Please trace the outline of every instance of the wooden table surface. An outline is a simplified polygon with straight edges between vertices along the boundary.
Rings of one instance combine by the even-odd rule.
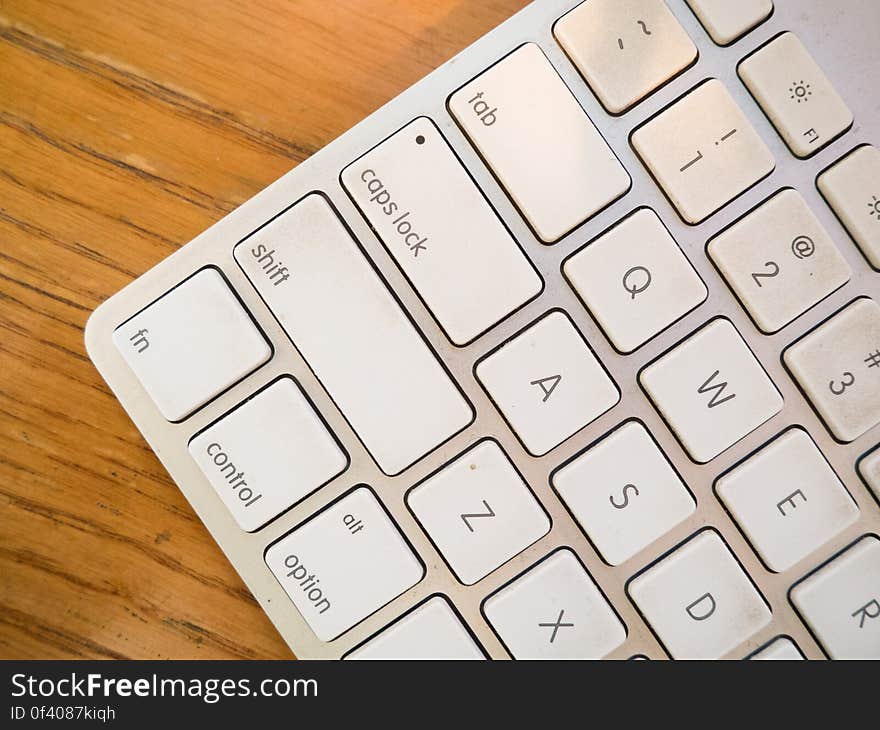
[[[525,4],[524,0],[80,0],[0,0],[0,658],[284,658],[292,655],[90,363],[83,346],[83,325],[93,307]]]

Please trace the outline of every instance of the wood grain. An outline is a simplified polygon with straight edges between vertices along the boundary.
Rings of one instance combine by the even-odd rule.
[[[150,0],[0,0],[0,658],[284,658],[291,654],[89,362],[83,347],[83,325],[94,306],[518,9],[524,0],[247,0]]]

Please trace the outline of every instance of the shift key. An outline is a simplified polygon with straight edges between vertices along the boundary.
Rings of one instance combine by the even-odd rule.
[[[539,293],[543,282],[435,126],[428,118],[419,117],[347,167],[342,174],[343,185],[451,340],[457,345],[467,344]]]
[[[235,259],[382,470],[388,475],[396,475],[469,424],[474,416],[470,406],[382,281],[324,196],[313,192],[236,246]]]

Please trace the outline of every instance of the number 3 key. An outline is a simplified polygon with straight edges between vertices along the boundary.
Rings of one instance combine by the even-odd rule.
[[[844,442],[853,441],[880,422],[880,305],[870,298],[859,298],[785,350],[783,356],[785,364],[835,437]]]

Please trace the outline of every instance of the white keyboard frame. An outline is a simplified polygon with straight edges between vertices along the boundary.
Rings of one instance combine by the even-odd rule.
[[[878,426],[851,444],[837,444],[784,368],[780,358],[783,348],[860,295],[880,298],[880,274],[872,269],[814,186],[818,173],[863,142],[880,146],[880,109],[875,91],[878,65],[875,30],[880,27],[880,4],[873,0],[775,0],[776,10],[766,22],[729,47],[716,47],[683,0],[667,3],[701,51],[697,63],[622,116],[608,115],[551,35],[553,22],[578,3],[574,0],[541,0],[530,5],[311,157],[102,304],[90,317],[85,332],[89,355],[124,407],[295,654],[303,658],[339,658],[434,593],[448,596],[490,657],[510,656],[481,613],[482,600],[560,546],[572,547],[626,624],[628,639],[609,656],[664,658],[667,654],[625,593],[626,580],[697,531],[710,525],[721,533],[773,609],[772,623],[728,655],[743,658],[779,634],[791,636],[808,658],[825,656],[787,599],[790,586],[864,533],[880,533],[880,506],[856,471],[856,461],[880,442]],[[261,225],[313,190],[325,193],[366,252],[477,411],[472,425],[396,477],[383,475],[233,258],[233,246]],[[345,166],[421,114],[432,118],[543,277],[546,286],[539,296],[466,347],[452,345],[342,187],[338,176]],[[537,42],[633,178],[630,192],[551,246],[540,243],[448,113],[445,103],[451,93],[522,43]],[[352,459],[348,470],[254,534],[242,532],[186,449],[189,438],[283,373],[295,376]],[[318,641],[263,561],[264,548],[362,482],[372,487],[425,563],[427,574],[418,584],[332,642]],[[272,360],[181,423],[166,422],[111,342],[114,328],[207,264],[219,268],[275,347]],[[859,521],[785,573],[775,574],[765,568],[713,492],[715,477],[794,423],[806,427],[860,507]],[[620,403],[542,458],[529,456],[474,377],[473,363],[556,306],[568,313],[622,390]],[[782,412],[720,456],[702,466],[690,460],[637,383],[638,370],[717,315],[729,317],[749,344],[786,400]],[[551,472],[630,417],[643,421],[689,486],[698,501],[697,513],[619,567],[605,565],[550,486]],[[683,223],[627,142],[632,129],[710,76],[723,81],[776,158],[776,171],[697,227]],[[553,528],[542,539],[474,585],[464,586],[455,578],[403,501],[408,489],[487,435],[501,444],[551,516]],[[573,252],[642,205],[655,210],[708,286],[709,296],[704,303],[630,356],[617,353],[561,274],[561,263]],[[773,336],[760,333],[705,254],[708,239],[786,185],[797,189],[830,233],[854,272],[848,284]],[[790,152],[735,73],[738,61],[785,29],[797,33],[854,113],[854,127],[810,159],[800,160]]]

